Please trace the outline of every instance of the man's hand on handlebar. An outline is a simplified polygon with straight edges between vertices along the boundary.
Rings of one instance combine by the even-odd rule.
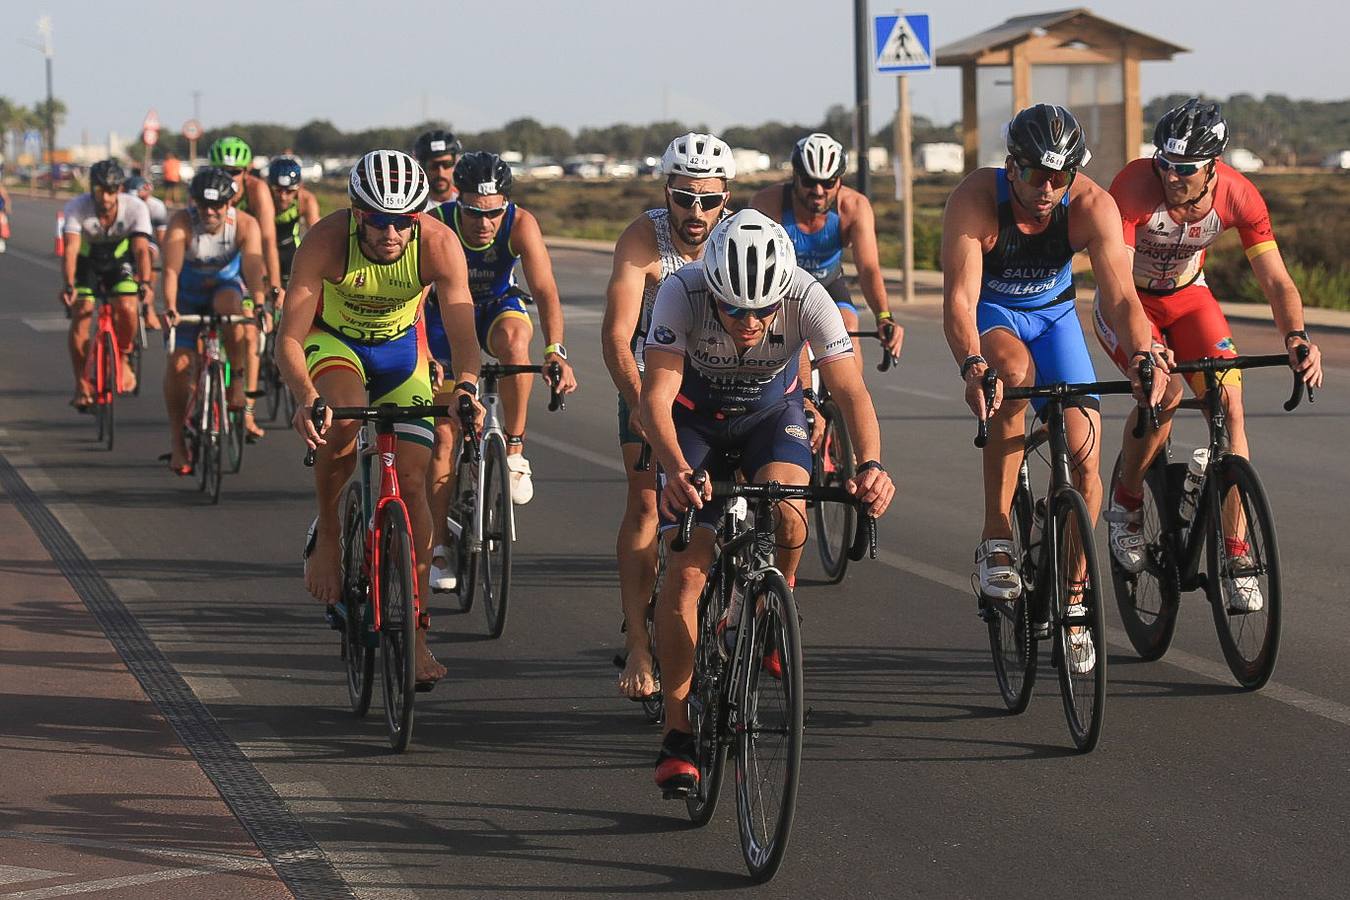
[[[1167,390],[1170,365],[1175,361],[1172,352],[1163,345],[1155,343],[1147,354],[1143,351],[1137,351],[1132,357],[1126,373],[1132,385],[1134,398],[1139,404],[1156,408],[1161,404]],[[1144,388],[1140,376],[1140,366],[1145,358],[1151,358],[1153,368],[1152,390],[1147,398],[1144,394]]]
[[[1307,386],[1315,389],[1321,387],[1323,382],[1323,371],[1320,347],[1301,337],[1293,337],[1286,340],[1286,345],[1289,355],[1291,368],[1300,375]],[[1307,357],[1299,360],[1299,347],[1307,347]]]
[[[845,486],[847,490],[861,501],[866,512],[874,518],[879,517],[885,512],[894,497],[896,488],[889,474],[878,465],[873,465],[860,472],[847,482]]]
[[[966,402],[978,419],[984,420],[989,418],[997,412],[1002,402],[1004,387],[1001,377],[996,381],[992,403],[986,409],[986,400],[983,382],[985,373],[990,369],[986,363],[981,362],[970,366],[964,377]]]
[[[711,500],[712,486],[711,480],[705,480],[701,490],[693,484],[694,471],[690,469],[685,469],[669,475],[666,479],[659,501],[661,510],[669,517],[679,519],[684,510],[691,506],[697,509],[702,507],[705,500]]]
[[[878,321],[878,330],[883,347],[891,356],[898,359],[900,355],[904,337],[904,328],[890,317]]]
[[[321,399],[316,392],[307,402],[298,404],[292,420],[293,427],[305,442],[308,449],[313,452],[318,447],[327,443],[323,436],[332,425],[332,409],[325,406],[323,420],[319,427],[315,427],[313,412],[315,405]]]
[[[544,365],[541,375],[545,382],[555,389],[557,393],[564,395],[574,392],[577,387],[577,380],[573,369],[567,360],[555,354],[550,354],[544,358],[547,363],[556,363],[562,373],[555,384],[549,379],[549,365]]]

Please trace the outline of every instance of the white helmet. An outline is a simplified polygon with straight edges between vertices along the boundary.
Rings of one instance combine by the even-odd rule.
[[[350,171],[349,194],[354,208],[374,212],[404,214],[423,211],[429,192],[428,179],[423,169],[409,154],[396,150],[374,150],[364,155]]]
[[[661,159],[661,173],[667,176],[680,175],[696,178],[707,178],[718,177],[732,180],[736,174],[736,167],[729,145],[712,134],[691,132],[672,140]]]
[[[792,164],[795,170],[810,178],[818,180],[827,180],[843,173],[846,165],[846,153],[843,146],[827,134],[818,132],[807,135],[796,143],[792,157]]]
[[[724,219],[715,226],[709,237],[702,261],[705,280],[710,290],[724,303],[747,309],[759,309],[773,305],[783,298],[796,272],[796,257],[792,241],[781,225],[757,210],[746,209]]]

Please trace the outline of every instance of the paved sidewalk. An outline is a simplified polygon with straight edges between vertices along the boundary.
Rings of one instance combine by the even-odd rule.
[[[288,898],[292,896],[150,701],[8,497],[0,493],[0,898],[43,898],[73,895],[144,900],[163,898]]]

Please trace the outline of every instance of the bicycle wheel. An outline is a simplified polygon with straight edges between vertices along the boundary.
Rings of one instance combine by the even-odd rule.
[[[753,879],[759,883],[771,879],[783,861],[794,818],[801,759],[804,719],[802,656],[797,612],[793,595],[783,576],[773,569],[765,572],[746,603],[752,603],[751,633],[738,664],[733,690],[739,695],[735,733],[737,814],[744,860]],[[770,660],[776,654],[778,671],[773,672]]]
[[[654,620],[655,609],[665,574],[667,549],[666,543],[658,538],[657,543],[658,564],[651,597],[647,609],[647,632],[649,636],[649,648],[652,661],[652,675],[658,689],[641,701],[642,710],[648,722],[652,724],[659,724],[664,721],[664,707],[663,696],[660,690],[660,667],[656,652]]]
[[[204,443],[204,456],[207,466],[205,477],[205,489],[212,504],[219,504],[223,468],[224,443],[227,413],[223,372],[220,363],[214,362],[210,365],[211,373],[207,429],[203,439]]]
[[[1056,652],[1062,697],[1068,726],[1076,747],[1083,752],[1091,751],[1099,740],[1104,716],[1107,661],[1104,618],[1092,526],[1084,498],[1075,490],[1068,488],[1055,497],[1053,584],[1047,585],[1053,592],[1053,619],[1057,641]],[[1088,635],[1085,643],[1073,647],[1071,629]],[[1081,593],[1081,602],[1070,604],[1070,598]],[[1088,662],[1092,665],[1085,671],[1076,671]]]
[[[342,655],[345,662],[347,685],[351,707],[356,716],[361,717],[367,713],[371,702],[376,644],[371,640],[373,617],[370,610],[368,584],[365,573],[366,549],[366,528],[361,485],[358,480],[348,485],[340,504],[342,585],[343,604],[345,612]]]
[[[838,583],[844,576],[849,560],[847,555],[856,527],[856,508],[850,504],[816,502],[814,506],[816,541],[827,583]],[[819,409],[826,425],[820,451],[813,455],[812,484],[828,487],[841,487],[854,475],[855,463],[852,443],[840,410],[833,401],[826,401]]]
[[[984,616],[987,623],[996,679],[1002,699],[1010,712],[1018,714],[1025,710],[1032,696],[1037,668],[1037,643],[1032,634],[1031,617],[1027,614],[1029,598],[1033,588],[1031,556],[1040,549],[1031,545],[1033,499],[1025,483],[1019,483],[1010,508],[1015,554],[1023,579],[1022,594],[1014,601],[985,600]]]
[[[1116,601],[1127,636],[1141,659],[1149,661],[1161,658],[1169,648],[1175,632],[1180,598],[1179,573],[1166,523],[1173,521],[1175,510],[1168,498],[1168,465],[1165,452],[1160,452],[1145,474],[1142,509],[1145,561],[1144,571],[1134,574],[1124,571],[1112,552],[1108,554]],[[1114,496],[1119,479],[1120,460],[1118,457],[1107,497]]]
[[[727,733],[727,704],[723,702],[722,689],[726,673],[726,661],[716,626],[722,614],[720,562],[715,560],[699,603],[699,618],[692,678],[687,705],[692,732],[695,738],[696,758],[700,776],[697,788],[686,797],[687,810],[694,825],[702,827],[710,821],[717,807],[726,766],[728,746],[723,736]]]
[[[130,365],[135,378],[135,385],[131,395],[138,397],[140,393],[143,358],[143,351],[142,340],[144,336],[144,320],[142,319],[139,324],[137,337],[134,341],[129,354]]]
[[[491,434],[483,441],[484,471],[481,501],[483,505],[483,538],[481,548],[481,585],[482,605],[490,637],[500,638],[506,623],[511,573],[511,558],[513,538],[513,513],[505,444],[500,434]]]
[[[97,400],[100,417],[99,431],[104,448],[112,451],[114,444],[115,420],[115,401],[117,396],[120,372],[116,371],[119,363],[113,334],[104,331],[99,337],[99,392]]]
[[[1278,652],[1281,620],[1281,575],[1275,528],[1266,493],[1252,465],[1247,459],[1229,454],[1211,469],[1208,480],[1212,483],[1207,530],[1207,576],[1205,584],[1221,646],[1231,672],[1240,685],[1249,690],[1260,689],[1272,676]],[[1239,597],[1251,598],[1254,590],[1260,608],[1243,610]]]
[[[397,503],[387,503],[381,512],[378,538],[380,545],[377,594],[379,598],[381,619],[380,648],[384,702],[389,741],[395,752],[402,752],[408,745],[412,734],[415,688],[415,642],[416,618],[414,608],[415,568],[412,551],[412,537],[405,510]]]
[[[457,594],[461,611],[466,613],[472,609],[479,582],[479,551],[471,549],[473,545],[472,537],[474,508],[476,500],[477,467],[467,453],[461,452],[456,463],[456,495],[448,516],[461,526],[461,533],[457,539],[453,528],[447,529],[452,541],[457,569]]]
[[[229,410],[224,420],[226,431],[224,442],[227,453],[230,474],[236,474],[241,470],[245,441],[245,433],[242,410]]]

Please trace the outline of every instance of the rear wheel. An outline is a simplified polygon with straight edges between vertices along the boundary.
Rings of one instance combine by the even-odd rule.
[[[1068,488],[1055,496],[1054,583],[1048,586],[1053,590],[1053,614],[1057,643],[1056,651],[1064,709],[1070,732],[1076,747],[1083,752],[1091,751],[1099,741],[1104,715],[1107,663],[1104,617],[1092,526],[1085,501],[1077,491]]]
[[[1120,566],[1112,552],[1108,554],[1116,601],[1127,636],[1141,658],[1149,661],[1161,658],[1169,648],[1175,632],[1180,599],[1179,577],[1168,526],[1174,512],[1168,501],[1168,466],[1165,452],[1161,451],[1145,474],[1142,506],[1145,568],[1137,574],[1129,573]],[[1118,457],[1107,497],[1114,496],[1118,484],[1121,461]]]
[[[204,487],[212,504],[219,503],[224,463],[224,444],[226,433],[228,412],[226,402],[223,368],[219,362],[212,362],[211,367],[209,406],[207,413],[207,429],[203,441],[206,470]]]
[[[726,674],[726,664],[715,625],[723,612],[717,592],[721,588],[720,562],[714,562],[699,604],[699,630],[696,641],[693,674],[687,706],[696,749],[695,753],[699,772],[698,787],[686,797],[687,810],[694,825],[702,827],[709,822],[716,809],[726,765],[728,746],[723,737],[727,732],[727,710],[721,699],[721,687]]]
[[[826,579],[830,583],[837,583],[843,579],[848,563],[848,551],[856,529],[856,506],[822,501],[814,504],[814,516],[817,545]],[[823,487],[842,487],[854,474],[856,465],[851,440],[840,410],[833,401],[826,401],[819,409],[826,425],[820,451],[813,455],[812,483]]]
[[[473,606],[479,582],[479,551],[473,550],[474,502],[476,495],[477,464],[471,458],[467,451],[461,450],[457,463],[456,486],[456,497],[452,504],[450,515],[461,527],[459,537],[454,540],[454,553],[457,570],[457,591],[461,612],[468,612]],[[449,533],[453,535],[455,530],[449,528]]]
[[[665,574],[667,549],[665,542],[658,539],[657,544],[658,561],[655,581],[646,614],[650,656],[652,661],[652,675],[657,688],[653,693],[641,700],[642,709],[649,723],[658,724],[664,721],[664,706],[663,697],[660,687],[660,668],[656,651],[654,617],[655,609]]]
[[[1262,687],[1272,675],[1278,654],[1281,619],[1281,580],[1279,556],[1272,514],[1262,484],[1248,460],[1229,454],[1210,472],[1211,501],[1207,526],[1207,576],[1205,585],[1224,656],[1238,684],[1251,691]]]
[[[229,410],[228,414],[224,420],[227,430],[224,441],[227,453],[230,473],[234,474],[239,472],[241,468],[246,434],[244,426],[244,415],[243,410]]]
[[[482,491],[483,538],[481,547],[482,575],[482,604],[490,636],[497,639],[503,633],[507,617],[511,570],[511,560],[513,537],[513,513],[505,443],[499,434],[489,434],[483,442],[484,476]]]
[[[773,877],[782,862],[793,825],[800,772],[804,719],[802,656],[797,612],[793,595],[782,575],[772,569],[765,573],[746,603],[754,603],[751,631],[733,690],[739,697],[735,746],[737,801],[737,815],[744,859],[753,879],[761,883]]]
[[[104,331],[99,337],[99,393],[97,399],[100,421],[99,425],[100,437],[106,449],[111,450],[114,444],[115,418],[115,405],[121,373],[117,370],[119,363],[113,334]]]
[[[412,734],[415,688],[416,644],[415,640],[416,620],[414,605],[415,570],[412,552],[412,538],[405,510],[397,503],[387,503],[380,514],[380,555],[377,592],[380,605],[380,653],[382,665],[382,682],[389,741],[394,751],[401,752],[408,746]]]
[[[1031,617],[1027,614],[1029,597],[1032,590],[1032,556],[1040,548],[1031,546],[1033,498],[1024,483],[1019,483],[1010,510],[1016,566],[1022,575],[1023,587],[1020,597],[1012,601],[982,599],[996,678],[1000,693],[1009,711],[1016,714],[1025,710],[1032,696],[1037,666],[1037,643],[1032,634]]]
[[[367,531],[363,506],[362,485],[354,480],[345,490],[340,507],[341,538],[342,592],[345,615],[343,634],[343,657],[345,661],[349,699],[353,712],[359,717],[367,714],[371,701],[376,643],[373,639],[373,618],[369,601],[369,587],[365,571],[366,543]]]

